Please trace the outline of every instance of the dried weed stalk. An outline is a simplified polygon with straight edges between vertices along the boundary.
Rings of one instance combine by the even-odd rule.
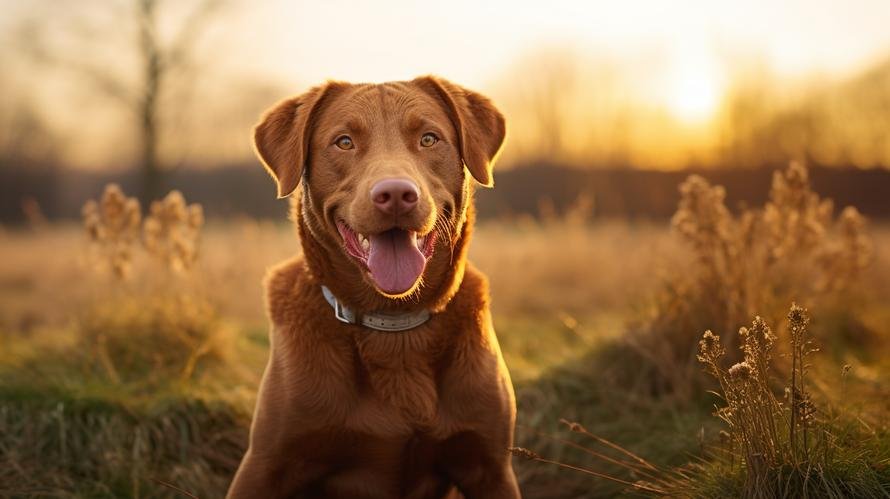
[[[740,350],[745,359],[726,369],[722,365],[726,353],[718,337],[708,330],[702,337],[697,358],[720,385],[720,396],[726,404],[717,409],[716,415],[726,423],[730,448],[740,449],[744,470],[746,497],[759,497],[764,490],[771,490],[778,473],[806,475],[827,466],[828,454],[823,433],[813,431],[817,415],[817,411],[806,385],[809,356],[816,351],[808,334],[809,315],[806,310],[793,304],[787,316],[789,324],[792,368],[783,400],[776,396],[771,387],[771,363],[773,346],[776,338],[767,324],[759,317],[755,318],[750,328],[744,327],[739,330]]]
[[[672,230],[691,250],[694,264],[668,278],[656,304],[654,318],[630,343],[657,369],[661,383],[682,396],[694,393],[695,368],[689,345],[694,344],[696,331],[707,329],[730,331],[735,330],[758,311],[766,317],[777,319],[786,303],[796,299],[815,303],[854,289],[871,259],[871,244],[864,219],[854,207],[846,207],[836,219],[832,213],[832,201],[822,199],[811,189],[807,168],[793,161],[786,170],[774,172],[768,203],[760,210],[747,209],[735,216],[726,208],[724,187],[710,185],[704,178],[693,175],[680,186],[681,200],[672,221]],[[730,338],[727,347],[735,359],[735,338]]]
[[[126,196],[117,184],[108,184],[99,202],[88,200],[81,209],[85,228],[91,240],[99,250],[96,265],[109,267],[118,278],[126,278],[131,270],[135,248],[142,233],[142,245],[147,252],[161,261],[170,270],[179,271],[191,268],[197,260],[201,228],[205,222],[201,204],[187,204],[180,191],[172,191],[162,200],[152,202],[148,216],[142,221],[140,205],[137,199]]]
[[[169,193],[163,200],[151,202],[150,213],[146,218],[144,225],[144,246],[149,253],[161,261],[171,270],[178,271],[189,269],[197,260],[200,231],[204,222],[203,209],[199,203],[188,205],[180,192],[175,190]]]
[[[101,257],[94,262],[98,265],[107,265],[117,278],[124,278],[130,273],[134,246],[138,243],[141,220],[140,204],[136,198],[127,197],[117,184],[108,184],[99,202],[88,200],[81,209],[85,228],[91,241],[98,250]]]

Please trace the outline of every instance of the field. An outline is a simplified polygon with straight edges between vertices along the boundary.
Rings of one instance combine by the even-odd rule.
[[[290,225],[238,219],[208,222],[202,229],[199,254],[189,269],[176,271],[144,252],[133,252],[127,279],[116,279],[80,225],[49,225],[3,230],[0,240],[0,497],[187,497],[221,497],[244,449],[255,392],[266,358],[268,342],[260,285],[265,269],[300,250]],[[513,458],[525,497],[598,497],[621,494],[712,496],[718,492],[756,496],[745,480],[752,476],[750,456],[721,444],[728,426],[712,413],[723,403],[707,391],[717,389],[694,358],[700,337],[708,327],[731,344],[736,329],[754,318],[746,306],[722,315],[707,308],[723,296],[688,277],[711,264],[679,224],[594,219],[571,213],[566,216],[480,222],[474,237],[470,259],[491,278],[495,326],[516,387],[519,410],[516,445],[533,452]],[[869,223],[868,266],[837,285],[808,286],[823,274],[801,255],[802,268],[771,267],[766,274],[735,275],[726,260],[719,265],[778,334],[777,345],[786,342],[782,318],[794,300],[811,309],[813,342],[820,350],[809,357],[806,394],[819,411],[807,428],[831,438],[822,460],[797,488],[816,497],[826,490],[865,497],[890,497],[890,438],[888,434],[890,363],[886,345],[890,334],[890,227]],[[789,374],[787,348],[774,355],[778,379]],[[827,241],[845,241],[842,224],[825,234]],[[617,444],[611,446],[561,421],[580,423],[591,434]],[[631,453],[647,465],[626,465]],[[540,461],[546,459],[576,466],[582,471]],[[631,483],[659,484],[647,490]]]

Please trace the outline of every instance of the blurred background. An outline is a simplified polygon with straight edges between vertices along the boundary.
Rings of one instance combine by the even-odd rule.
[[[327,79],[379,82],[435,73],[492,96],[509,120],[509,140],[498,167],[499,188],[480,196],[482,216],[535,212],[541,199],[551,199],[558,211],[585,192],[599,215],[668,217],[677,201],[676,183],[688,170],[697,170],[732,186],[730,200],[758,200],[770,178],[764,171],[798,158],[812,166],[815,185],[846,203],[855,197],[866,214],[885,216],[882,195],[890,186],[886,168],[890,161],[890,34],[885,25],[890,5],[880,0],[862,0],[850,5],[831,1],[753,2],[740,6],[725,2],[573,2],[523,3],[454,1],[445,6],[406,1],[368,2],[247,2],[215,0],[181,2],[111,0],[3,2],[0,128],[1,221],[22,222],[24,203],[49,218],[76,216],[81,203],[113,178],[144,200],[173,185],[204,205],[208,215],[278,217],[284,210],[252,154],[248,133],[262,111],[276,101]]]
[[[268,328],[260,284],[268,267],[301,251],[283,200],[276,200],[274,184],[251,152],[251,128],[265,108],[327,79],[383,83],[433,73],[489,95],[508,118],[508,140],[495,170],[496,189],[479,189],[471,260],[490,277],[494,323],[515,385],[519,411],[515,443],[537,452],[513,459],[525,498],[604,497],[624,494],[639,480],[650,485],[633,493],[680,497],[882,497],[890,496],[890,306],[890,32],[887,0],[690,1],[407,1],[81,0],[0,0],[0,445],[0,497],[222,497],[244,452],[257,387],[268,355]],[[730,364],[748,359],[745,324],[775,347],[763,360],[773,377],[726,410]],[[812,430],[769,434],[730,418],[774,400],[757,418]],[[700,339],[707,329],[722,337],[726,357],[703,371]],[[805,334],[787,325],[804,317],[792,302],[808,308],[813,321]],[[561,469],[553,460],[617,478]],[[763,317],[775,334],[765,334],[753,317]],[[767,466],[747,465],[769,455]]]

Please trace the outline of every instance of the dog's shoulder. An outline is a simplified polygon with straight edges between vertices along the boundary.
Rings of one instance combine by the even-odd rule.
[[[307,304],[303,302],[307,294],[303,291],[311,285],[310,273],[302,257],[298,256],[279,263],[267,271],[264,281],[266,308],[268,316],[274,325],[281,326],[291,324],[298,320],[300,310],[305,308]]]
[[[458,294],[461,300],[465,301],[474,302],[487,307],[489,300],[489,281],[486,275],[475,267],[471,262],[467,261],[462,282]]]

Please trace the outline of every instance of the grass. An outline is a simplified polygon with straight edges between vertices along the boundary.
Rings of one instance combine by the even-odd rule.
[[[698,359],[719,383],[720,406],[715,413],[726,425],[727,431],[716,459],[683,477],[665,482],[666,490],[695,491],[703,496],[725,490],[731,483],[734,494],[752,498],[791,497],[887,497],[890,493],[890,469],[883,465],[890,461],[885,430],[875,431],[867,425],[856,425],[847,414],[832,415],[823,410],[815,400],[809,384],[813,355],[817,352],[809,332],[810,316],[805,309],[793,304],[788,314],[788,334],[791,365],[783,399],[774,393],[773,353],[777,337],[761,317],[756,317],[750,326],[739,329],[739,347],[744,359],[726,369],[722,362],[726,352],[719,337],[707,330],[700,342]],[[726,483],[713,482],[714,475],[727,477]],[[848,374],[850,368],[844,367],[843,376]]]
[[[54,331],[35,334],[28,342],[18,340],[19,348],[6,352],[0,367],[0,484],[0,496],[29,497],[169,497],[171,489],[160,482],[171,483],[200,497],[214,497],[222,495],[245,449],[250,416],[250,402],[255,385],[248,387],[248,380],[258,380],[258,368],[251,372],[233,362],[198,362],[187,378],[182,375],[182,367],[190,363],[180,355],[155,358],[150,354],[164,351],[142,344],[125,356],[114,356],[119,367],[111,371],[91,355],[80,355],[80,343],[66,338],[79,335],[80,331]],[[262,342],[241,340],[230,345],[244,357],[258,363],[266,350]],[[136,357],[137,362],[123,364],[123,357]],[[146,316],[136,314],[129,319],[135,322]]]
[[[827,309],[828,327],[822,327],[820,337],[845,356],[870,346],[886,354],[880,343],[886,339],[886,326],[868,327],[858,316],[886,309],[863,274],[871,269],[872,243],[861,215],[849,206],[834,220],[831,203],[810,190],[805,167],[793,164],[785,171],[776,173],[768,202],[762,210],[747,210],[735,216],[723,204],[724,190],[693,176],[681,186],[682,200],[673,221],[674,231],[692,254],[694,262],[664,280],[650,321],[631,331],[626,342],[613,342],[606,357],[595,357],[593,369],[570,397],[581,408],[609,406],[633,407],[632,399],[642,396],[680,407],[686,419],[695,418],[697,401],[708,385],[695,368],[689,335],[704,324],[723,330],[734,328],[742,315],[760,307],[772,313],[784,299],[794,295]],[[819,410],[809,386],[815,381],[811,371],[815,346],[809,330],[809,315],[795,305],[789,314],[789,327],[778,335],[788,340],[781,356],[772,350],[777,338],[759,317],[737,337],[728,334],[725,348],[709,330],[700,343],[698,358],[718,381],[722,403],[715,413],[729,432],[720,430],[721,452],[713,452],[714,442],[706,443],[706,424],[700,430],[700,461],[684,467],[664,467],[657,451],[642,470],[561,436],[554,440],[595,457],[596,467],[573,464],[523,448],[515,450],[518,456],[607,479],[630,490],[668,496],[717,497],[885,497],[889,495],[886,413],[871,414],[878,426],[870,426],[861,416],[833,407],[830,420]],[[790,375],[784,404],[777,399],[767,372],[774,368]],[[825,399],[838,390],[836,380],[823,376],[817,382]],[[616,378],[608,376],[611,358],[632,366]],[[620,389],[607,390],[605,398],[594,396],[602,391],[589,383],[594,380]],[[572,490],[573,495],[603,496],[608,490]],[[837,356],[819,361],[840,372]],[[841,391],[847,392],[847,376],[853,367],[846,363]],[[564,393],[559,384],[548,387],[547,393]],[[637,456],[619,445],[609,449]],[[728,368],[721,365],[727,360],[740,360]],[[600,416],[585,409],[582,418]],[[658,425],[639,420],[649,429]]]
[[[168,496],[155,480],[164,480],[204,497],[216,497],[225,489],[238,462],[237,454],[243,452],[248,418],[222,402],[209,402],[186,394],[159,396],[149,404],[137,404],[92,396],[73,395],[62,390],[44,391],[6,387],[0,392],[4,406],[0,412],[0,431],[3,435],[3,454],[0,463],[0,483],[4,484],[3,494],[18,497],[147,497]]]
[[[69,226],[0,231],[0,497],[170,497],[176,493],[159,480],[203,497],[221,497],[244,449],[252,405],[268,349],[260,282],[265,269],[299,249],[290,226],[235,220],[205,225],[197,258],[189,268],[170,269],[166,261],[134,249],[127,254],[128,279],[117,278],[114,269],[96,269],[81,229]],[[514,378],[519,408],[516,443],[544,458],[633,482],[646,479],[645,471],[620,464],[630,457],[560,421],[580,422],[589,433],[619,445],[662,471],[680,470],[697,481],[677,482],[676,495],[705,496],[737,495],[746,482],[742,468],[725,465],[718,456],[721,422],[712,415],[716,399],[701,388],[679,397],[659,374],[659,343],[633,331],[650,330],[676,274],[697,268],[696,256],[665,225],[566,218],[541,223],[525,220],[480,223],[471,251],[473,262],[491,278],[494,318],[504,354]],[[879,297],[890,296],[890,227],[873,226],[873,263],[854,292],[826,295],[815,308],[811,332],[822,348],[807,379],[814,398],[829,413],[846,415],[835,419],[835,434],[840,435],[837,465],[823,475],[829,483],[886,483],[887,416],[890,412],[890,357],[885,354],[890,309]],[[514,462],[526,498],[597,497],[643,493],[625,484],[517,456]],[[727,335],[723,321],[681,332],[692,339],[686,350],[695,370],[695,339],[707,326]],[[161,291],[170,288],[187,291],[196,300],[183,311],[177,298]],[[853,366],[846,376],[840,376],[843,365]],[[780,348],[776,369],[784,369]]]
[[[63,403],[64,432],[76,440],[88,440],[91,430],[75,422],[89,418],[110,430],[89,452],[82,468],[56,452],[29,456],[23,438],[3,437],[4,458],[22,469],[1,481],[18,495],[48,494],[65,497],[170,495],[169,489],[151,480],[160,478],[206,498],[220,495],[245,442],[246,428],[268,345],[259,284],[265,268],[294,251],[297,245],[290,227],[242,221],[205,229],[200,257],[190,277],[168,276],[148,256],[133,252],[130,279],[120,282],[111,273],[92,269],[81,232],[74,227],[57,227],[38,233],[8,232],[4,237],[0,293],[5,307],[2,323],[4,349],[0,350],[0,383],[8,425],[20,425],[4,435],[59,435],[57,404]],[[634,270],[635,285],[616,292],[620,280],[630,277],[605,263],[625,253],[621,246],[637,247],[632,256],[642,265],[656,267],[666,256],[651,249],[670,246],[666,232],[650,224],[542,225],[526,223],[482,224],[473,247],[473,260],[492,277],[495,319],[505,355],[516,381],[521,412],[517,440],[529,446],[546,440],[535,432],[542,429],[559,431],[559,417],[576,415],[585,421],[604,420],[596,427],[625,444],[634,444],[637,425],[656,424],[666,433],[689,435],[688,442],[662,449],[677,464],[683,462],[683,452],[694,447],[696,424],[684,423],[685,414],[653,402],[644,417],[627,420],[632,411],[587,400],[609,400],[609,394],[582,395],[597,362],[590,357],[623,331],[626,318],[634,313],[631,304],[654,289],[645,270]],[[195,456],[214,451],[213,437],[206,444],[194,439],[184,457],[169,451],[163,442],[136,440],[134,435],[153,434],[176,407],[187,428],[192,420],[212,419],[209,435],[225,434],[241,443],[224,448],[230,455],[229,468],[212,467]],[[214,313],[177,315],[179,322],[156,320],[158,314],[132,309],[169,283],[168,279],[197,288]],[[211,337],[217,329],[227,330],[225,352],[217,358],[204,358],[190,378],[180,376],[187,357],[165,354],[177,342],[182,323]],[[524,489],[566,494],[568,477],[517,461]],[[123,340],[134,331],[133,351],[108,354],[117,377],[81,344],[93,344],[100,333]],[[65,308],[43,313],[39,304],[53,301],[59,283],[79,280],[81,285],[66,294]],[[563,291],[548,275],[569,283],[579,267],[592,274],[586,284]],[[557,256],[545,241],[564,234],[573,243]],[[584,479],[574,481],[574,490],[615,490],[610,484],[604,489]],[[662,450],[656,434],[641,444],[644,451]],[[143,330],[158,331],[154,345],[139,342],[154,337]],[[537,284],[549,287],[538,294],[526,292]],[[59,246],[73,249],[61,257],[53,256]],[[104,448],[114,455],[114,462],[103,463]],[[60,446],[59,439],[46,439],[41,446]],[[520,263],[530,271],[520,276],[513,269]],[[228,250],[236,243],[242,249],[237,258]],[[170,441],[189,440],[176,431]],[[181,463],[194,461],[196,467],[182,470]],[[590,408],[589,418],[572,407]],[[201,472],[209,469],[205,482],[198,479]],[[40,275],[52,275],[54,282],[45,282]],[[47,485],[43,493],[34,486],[40,482]],[[598,247],[598,254],[591,257],[589,247]],[[541,395],[547,403],[535,408]],[[41,464],[47,472],[33,473]]]

